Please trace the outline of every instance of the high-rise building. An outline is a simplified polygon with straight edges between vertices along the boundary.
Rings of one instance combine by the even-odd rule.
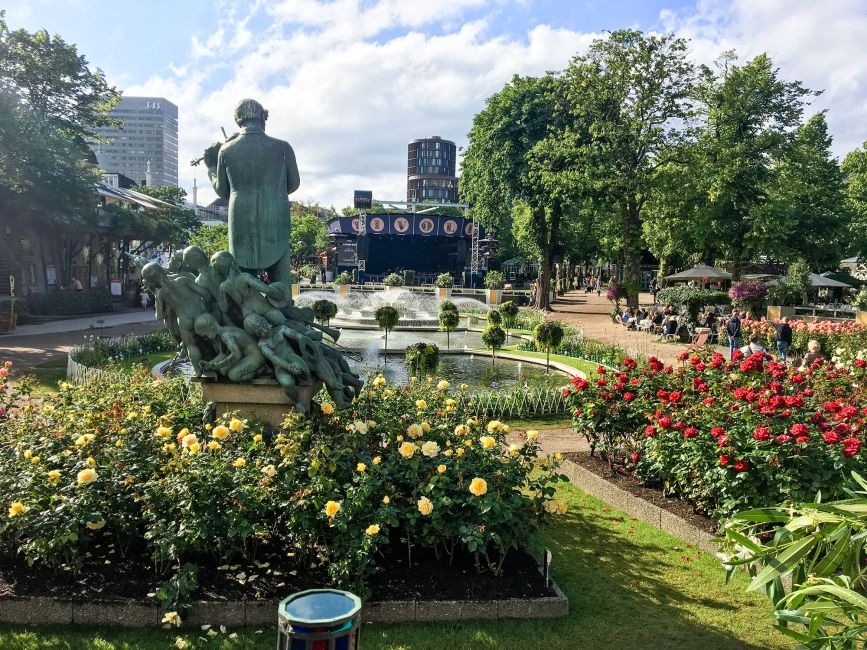
[[[92,145],[100,165],[105,172],[122,174],[141,184],[147,183],[156,186],[178,183],[178,109],[176,105],[162,97],[123,97],[110,114],[123,122],[122,128],[102,127],[97,129],[98,135],[109,143]]]
[[[455,143],[437,136],[414,140],[408,144],[407,202],[428,202],[457,203],[456,150]]]

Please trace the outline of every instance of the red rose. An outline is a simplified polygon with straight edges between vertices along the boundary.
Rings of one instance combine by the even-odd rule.
[[[696,427],[689,426],[684,429],[683,434],[685,438],[693,438],[698,435],[698,431]]]
[[[770,438],[770,432],[768,428],[762,427],[757,427],[752,437],[757,441],[761,442],[766,441]]]
[[[601,387],[607,385],[607,381],[604,377],[597,380],[597,385]]]
[[[680,401],[682,396],[681,392],[677,391],[672,391],[669,395],[669,399],[670,401],[675,403]]]
[[[681,421],[677,421],[673,426],[674,429],[678,430],[682,430],[686,428],[686,424],[685,423]]]
[[[744,357],[744,354],[738,349],[736,349],[733,353],[732,357],[732,361],[737,362],[741,361]]]
[[[703,400],[704,405],[707,406],[712,406],[714,402],[714,398],[712,397],[708,397]]]
[[[717,438],[717,443],[719,447],[723,447],[727,445],[729,443],[729,439],[726,435],[722,435]]]
[[[729,464],[730,460],[730,456],[728,455],[721,455],[719,458],[719,466],[722,467],[727,467]]]
[[[634,393],[628,392],[624,392],[623,397],[624,401],[631,401],[635,399],[636,395]]]
[[[734,467],[735,471],[740,472],[744,472],[749,469],[749,465],[747,461],[743,460],[736,460],[733,467]]]
[[[867,367],[867,362],[863,359],[856,359],[854,362],[855,367],[859,368],[863,368]]]
[[[684,361],[689,357],[689,353],[686,351],[682,351],[678,356],[678,360],[683,361]]]
[[[715,438],[725,433],[725,429],[722,427],[713,427],[710,431],[710,435]]]
[[[583,411],[582,409],[576,409],[574,412],[574,417],[578,417],[582,415]]]
[[[861,445],[861,441],[856,438],[847,438],[842,441],[843,447],[843,454],[848,457],[855,456],[859,452]]]
[[[606,374],[607,370],[608,369],[604,366],[601,366],[601,365],[597,367],[596,372],[597,374],[602,375]]]
[[[664,401],[668,399],[668,392],[664,390],[661,389],[656,392],[656,396],[660,399]]]
[[[638,451],[633,451],[631,455],[631,459],[633,464],[637,464],[637,463],[639,459],[639,455]]]
[[[823,438],[826,443],[830,445],[836,444],[840,441],[840,436],[836,432],[832,431],[828,431],[823,434]]]
[[[786,434],[783,434],[776,436],[775,441],[779,444],[784,444],[792,441],[792,437]]]
[[[796,423],[791,426],[789,430],[790,434],[796,437],[808,435],[809,433],[809,428],[805,424],[801,423]]]
[[[660,418],[658,422],[659,426],[664,429],[669,429],[672,425],[672,420],[669,416],[665,416]]]
[[[808,443],[810,439],[809,436],[800,436],[795,439],[795,442],[799,444],[803,444]]]
[[[570,389],[568,388],[563,388],[562,391],[562,396],[564,397],[568,397],[570,394]]]
[[[571,379],[572,384],[578,391],[583,390],[587,388],[589,384],[585,379],[576,376]]]
[[[647,425],[644,430],[644,432],[645,436],[649,438],[654,436],[656,432],[656,429],[651,425]]]

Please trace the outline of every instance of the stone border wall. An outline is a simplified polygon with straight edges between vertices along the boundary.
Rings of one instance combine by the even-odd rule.
[[[602,477],[570,460],[564,460],[560,468],[561,472],[566,475],[570,482],[588,494],[606,502],[633,517],[696,546],[703,551],[713,554],[719,550],[717,544],[712,541],[716,536],[699,528],[677,515],[628,492],[606,480]]]

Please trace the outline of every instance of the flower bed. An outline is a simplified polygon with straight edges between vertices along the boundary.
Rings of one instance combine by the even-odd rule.
[[[789,323],[793,331],[793,337],[791,349],[793,353],[804,354],[807,350],[809,340],[817,340],[821,345],[822,353],[828,356],[835,354],[857,355],[858,351],[867,349],[867,327],[858,324],[853,321],[843,322],[824,321],[810,322],[803,320],[791,319]],[[760,342],[770,349],[775,349],[776,331],[775,324],[763,318],[759,320],[742,319],[741,324],[741,338],[746,342],[753,333],[758,334]],[[720,345],[728,345],[728,339],[724,329],[721,333]]]
[[[598,381],[573,380],[567,392],[575,415],[575,427],[609,463],[686,498],[703,511],[719,517],[744,508],[773,505],[786,501],[810,501],[820,490],[824,499],[842,495],[842,476],[852,470],[863,471],[867,465],[867,453],[862,447],[867,411],[867,398],[861,389],[867,379],[867,362],[860,361],[851,371],[820,364],[804,372],[788,369],[760,353],[745,359],[738,352],[733,364],[716,352],[690,356],[682,354],[683,366],[675,369],[651,357],[646,363],[627,359],[613,373],[600,366]]]
[[[155,380],[143,371],[124,382],[99,378],[86,387],[64,384],[58,394],[36,403],[18,388],[2,392],[0,484],[8,511],[0,526],[0,545],[8,555],[19,555],[32,564],[62,573],[98,559],[119,563],[124,557],[148,556],[156,576],[165,581],[155,594],[169,608],[182,607],[196,590],[198,567],[256,562],[264,554],[292,555],[298,567],[324,570],[332,582],[367,594],[372,576],[381,570],[380,550],[389,544],[409,555],[432,554],[444,562],[460,550],[474,556],[477,568],[500,574],[510,550],[524,546],[544,519],[559,510],[552,498],[554,461],[538,461],[538,444],[532,434],[523,444],[503,445],[508,426],[472,417],[462,402],[452,397],[447,382],[420,382],[401,387],[388,385],[382,377],[374,379],[352,409],[337,414],[327,401],[312,419],[289,416],[278,432],[232,416],[201,426],[203,403],[182,379]]]

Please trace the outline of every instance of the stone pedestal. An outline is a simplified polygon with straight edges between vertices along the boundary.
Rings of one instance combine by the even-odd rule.
[[[217,415],[221,415],[228,411],[239,411],[242,415],[264,420],[275,426],[280,426],[286,413],[293,409],[294,405],[281,386],[275,383],[261,383],[239,384],[210,382],[204,381],[202,385],[204,401],[215,403]],[[321,381],[308,386],[298,386],[299,399],[309,404],[322,387]],[[317,408],[314,403],[310,408]]]

